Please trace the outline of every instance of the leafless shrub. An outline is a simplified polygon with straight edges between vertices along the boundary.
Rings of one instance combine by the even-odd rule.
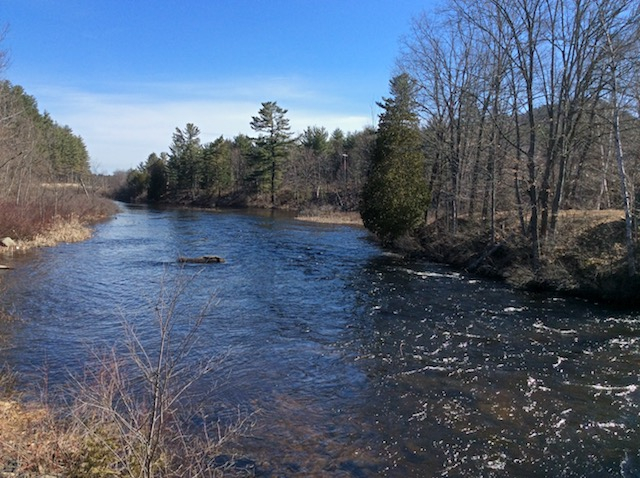
[[[110,200],[96,196],[89,196],[70,190],[61,192],[45,190],[28,201],[18,204],[10,200],[0,198],[0,236],[10,236],[16,239],[30,239],[49,231],[57,222],[75,220],[83,223],[110,216],[116,212],[117,208]]]
[[[75,381],[76,394],[73,416],[79,428],[87,437],[87,446],[74,471],[68,476],[122,476],[146,478],[161,476],[172,477],[221,476],[224,466],[216,459],[230,440],[252,426],[253,415],[238,412],[236,419],[225,423],[208,416],[196,402],[194,387],[206,376],[220,367],[226,355],[209,357],[198,361],[192,359],[199,337],[199,331],[210,303],[185,327],[185,319],[178,311],[179,301],[185,298],[186,282],[169,294],[164,286],[154,309],[158,341],[151,346],[142,342],[140,334],[131,322],[125,322],[124,352],[116,348],[101,354],[95,354],[96,365],[86,370],[85,375]]]
[[[17,375],[7,364],[0,366],[0,397],[6,398],[10,398],[15,394],[17,386]]]

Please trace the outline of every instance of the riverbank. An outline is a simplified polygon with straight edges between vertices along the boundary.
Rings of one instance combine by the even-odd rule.
[[[119,208],[113,201],[103,198],[95,197],[85,198],[83,203],[75,199],[67,210],[62,214],[43,215],[41,211],[35,208],[24,207],[20,209],[12,208],[4,208],[0,214],[0,239],[7,238],[0,247],[0,257],[28,251],[39,247],[50,247],[63,243],[81,242],[90,238],[93,232],[92,226],[116,214]]]
[[[89,239],[92,234],[92,230],[88,223],[81,221],[76,217],[64,218],[55,220],[49,228],[29,239],[23,240],[17,239],[17,248],[25,250],[42,247],[51,247],[63,243],[69,243],[80,242]]]
[[[624,306],[640,306],[640,277],[630,278],[627,273],[624,217],[620,210],[605,211],[567,211],[560,216],[557,234],[558,240],[551,239],[544,245],[540,269],[535,272],[531,266],[529,240],[513,227],[513,218],[504,217],[497,221],[497,235],[495,243],[490,241],[488,231],[479,223],[460,219],[458,232],[455,236],[445,233],[441,223],[432,223],[423,228],[410,246],[399,245],[405,249],[434,261],[442,263],[486,277],[499,279],[516,288],[530,291],[551,292]]]
[[[52,247],[64,243],[69,243],[80,242],[88,239],[92,236],[93,230],[88,223],[80,221],[77,217],[65,218],[67,219],[58,218],[46,229],[31,238],[23,239],[8,240],[9,246],[0,246],[0,269],[11,269],[13,267],[7,259],[18,254],[25,253],[34,249],[45,247]]]
[[[297,216],[296,215],[296,220],[308,222],[342,225],[349,225],[363,227],[363,223],[359,212],[353,211],[346,212],[336,211],[328,211],[326,212],[303,213]]]

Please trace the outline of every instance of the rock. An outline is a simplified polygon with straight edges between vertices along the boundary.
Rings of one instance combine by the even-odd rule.
[[[184,263],[198,263],[202,264],[219,263],[224,263],[225,261],[224,259],[218,256],[213,256],[207,255],[205,256],[197,257],[193,258],[185,257],[179,257],[177,262]]]
[[[7,247],[13,247],[17,246],[16,242],[12,239],[9,237],[5,237],[1,239],[0,240],[0,246]]]

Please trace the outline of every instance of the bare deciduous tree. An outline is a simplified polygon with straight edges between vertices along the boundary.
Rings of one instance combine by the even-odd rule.
[[[398,64],[420,82],[422,104],[432,164],[433,207],[444,209],[452,224],[450,231],[456,233],[457,216],[463,212],[462,203],[469,217],[473,219],[480,198],[490,237],[495,238],[495,216],[498,211],[508,214],[515,209],[530,241],[533,268],[538,269],[547,247],[553,244],[561,211],[570,197],[570,207],[593,207],[597,193],[612,182],[607,176],[587,174],[591,170],[602,171],[601,138],[611,136],[622,158],[621,128],[613,121],[603,122],[603,112],[610,110],[630,116],[632,110],[620,100],[633,97],[629,86],[639,77],[637,60],[638,0],[586,2],[579,0],[451,0],[445,13],[417,18]],[[633,203],[632,193],[621,178],[622,207]],[[504,168],[512,165],[513,181],[510,187],[505,180]],[[482,176],[485,180],[483,195],[478,189]],[[591,191],[591,198],[581,196],[577,191]]]

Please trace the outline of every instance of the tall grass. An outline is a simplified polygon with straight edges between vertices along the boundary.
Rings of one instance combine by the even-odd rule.
[[[13,200],[0,197],[0,237],[8,236],[15,239],[26,240],[32,239],[50,229],[55,223],[73,218],[81,222],[89,222],[113,215],[117,210],[117,206],[110,200],[91,194],[87,195],[74,189],[43,189],[28,200],[17,203]]]

